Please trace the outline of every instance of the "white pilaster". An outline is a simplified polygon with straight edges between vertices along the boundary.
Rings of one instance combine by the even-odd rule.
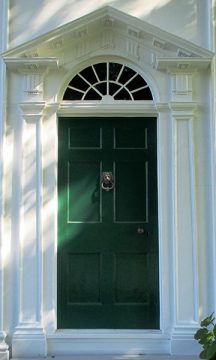
[[[17,323],[12,338],[12,354],[13,358],[30,357],[45,357],[47,353],[46,337],[43,326],[42,310],[43,300],[43,265],[42,232],[41,220],[42,202],[42,182],[41,125],[43,110],[45,106],[44,97],[44,90],[45,76],[48,76],[49,69],[57,69],[57,58],[24,58],[20,57],[16,58],[10,58],[6,57],[4,60],[8,69],[19,74],[19,87],[22,91],[20,95],[21,103],[20,108],[22,127],[22,166],[20,170],[21,175],[21,186],[19,191],[21,194],[21,202],[20,213],[16,215],[20,220],[20,230],[17,234],[17,249],[16,280],[18,298],[15,299],[17,312],[16,315]]]
[[[4,243],[3,234],[3,220],[2,222],[3,214],[3,192],[2,188],[3,176],[3,159],[2,155],[3,153],[3,140],[5,117],[5,106],[6,90],[5,85],[6,81],[6,67],[1,57],[0,60],[0,200],[0,263],[0,360],[7,360],[9,357],[8,345],[6,343],[5,339],[6,337],[4,319],[4,291],[6,291],[4,280],[4,269],[5,263],[3,247],[3,241]],[[2,0],[0,3],[0,53],[7,49],[7,40],[8,36],[7,32],[8,26],[8,0]]]
[[[160,265],[159,269],[160,277],[160,319],[161,329],[163,329],[165,333],[170,334],[172,321],[172,291],[173,293],[172,284],[172,238],[173,226],[171,221],[173,213],[173,192],[170,190],[173,189],[172,168],[173,151],[172,144],[172,138],[171,134],[172,128],[172,121],[169,109],[168,104],[157,104],[158,116],[158,196],[158,208],[159,230],[159,243]]]
[[[57,310],[56,306],[57,302],[57,275],[56,271],[57,267],[57,261],[56,257],[57,249],[57,174],[58,148],[57,111],[59,107],[59,103],[54,103],[46,105],[45,111],[44,109],[42,140],[43,145],[42,150],[43,156],[43,237],[45,240],[43,255],[44,259],[44,282],[43,286],[44,298],[44,323],[47,333],[47,338],[49,333],[55,332],[57,325]]]
[[[171,103],[173,123],[174,159],[174,182],[175,186],[174,203],[175,212],[174,219],[173,248],[173,254],[174,310],[174,321],[172,341],[172,353],[177,354],[183,353],[183,343],[185,353],[192,353],[198,349],[193,337],[199,322],[199,298],[198,275],[197,231],[196,196],[195,192],[196,186],[194,156],[193,125],[193,121],[195,107],[194,103],[179,103]],[[188,348],[184,345],[188,343]]]
[[[18,323],[13,336],[12,347],[13,357],[42,357],[46,356],[46,337],[43,329],[42,308],[42,247],[41,224],[41,189],[42,185],[41,162],[41,123],[42,113],[44,106],[43,102],[31,104],[26,103],[21,105],[23,120],[22,155],[22,198],[21,221],[21,231],[19,241],[19,306]]]

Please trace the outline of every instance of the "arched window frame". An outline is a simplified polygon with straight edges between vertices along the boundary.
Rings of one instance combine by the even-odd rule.
[[[139,73],[128,66],[118,62],[110,61],[105,62],[96,63],[85,68],[76,74],[70,81],[65,90],[63,97],[63,101],[98,101],[105,102],[109,100],[113,102],[121,100],[134,102],[135,101],[152,101],[153,99],[152,93],[148,84],[145,80]]]

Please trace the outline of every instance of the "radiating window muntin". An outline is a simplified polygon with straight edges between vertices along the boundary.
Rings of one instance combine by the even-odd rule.
[[[114,62],[102,62],[87,67],[74,76],[67,87],[62,100],[81,101],[91,101],[93,100],[100,101],[108,97],[114,100],[125,100],[129,101],[144,100],[153,100],[151,90],[146,82],[139,73],[125,65]]]

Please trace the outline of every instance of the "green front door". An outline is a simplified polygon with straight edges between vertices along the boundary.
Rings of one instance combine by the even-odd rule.
[[[58,125],[59,148],[58,157],[58,236],[57,275],[58,279],[57,324],[58,329],[80,328],[87,329],[99,328],[110,329],[159,329],[159,286],[158,241],[157,186],[157,118],[117,118],[60,118]],[[104,182],[102,187],[102,172],[112,172],[113,182]]]

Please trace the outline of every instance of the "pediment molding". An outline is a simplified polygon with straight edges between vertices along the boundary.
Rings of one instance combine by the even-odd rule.
[[[208,66],[213,56],[213,53],[188,41],[169,33],[139,19],[108,6],[106,6],[54,30],[31,41],[9,50],[2,55],[6,62],[11,66],[12,60],[8,61],[8,59],[15,58],[25,59],[29,62],[29,59],[34,58],[34,62],[37,58],[39,63],[41,58],[51,58],[55,57],[59,59],[59,65],[64,66],[75,59],[81,59],[93,53],[108,53],[116,55],[122,54],[137,61],[144,61],[152,65],[158,70],[164,70],[171,67],[177,68],[183,70],[185,64],[189,64],[187,68],[192,69],[196,63],[196,69],[203,69]]]

